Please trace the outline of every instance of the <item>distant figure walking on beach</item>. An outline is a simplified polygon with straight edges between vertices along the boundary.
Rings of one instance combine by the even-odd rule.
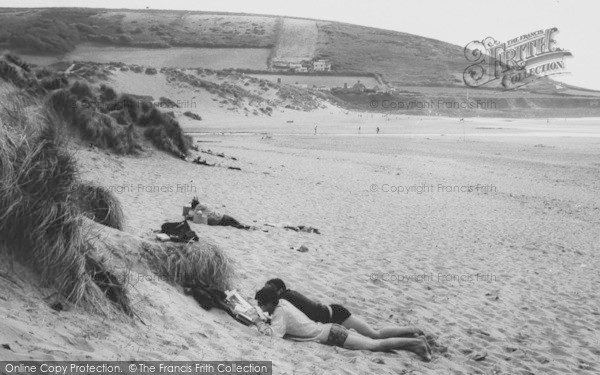
[[[352,314],[344,307],[338,304],[326,305],[316,302],[308,298],[296,291],[288,289],[282,279],[272,279],[266,282],[265,286],[271,286],[276,290],[279,298],[288,301],[313,321],[323,323],[332,323],[341,325],[348,329],[353,329],[361,335],[376,339],[380,339],[394,337],[408,337],[413,338],[424,334],[422,330],[412,327],[406,327],[390,326],[377,330],[372,327],[361,319]]]
[[[378,135],[380,130],[378,126],[376,129],[376,132]]]
[[[358,134],[362,133],[361,132],[361,126],[359,126],[358,129]]]
[[[275,289],[271,286],[265,286],[256,293],[255,298],[260,308],[272,316],[270,325],[264,323],[256,313],[253,320],[260,333],[273,337],[282,337],[286,335],[290,338],[297,341],[315,341],[328,345],[341,347],[352,350],[388,351],[395,349],[410,351],[419,355],[425,361],[431,361],[431,351],[425,337],[411,338],[396,338],[374,339],[364,336],[356,332],[351,331],[340,325],[331,323],[325,324],[312,321],[304,314],[287,300],[279,298]]]
[[[314,133],[316,136],[317,132],[317,125],[315,125],[314,129]]]

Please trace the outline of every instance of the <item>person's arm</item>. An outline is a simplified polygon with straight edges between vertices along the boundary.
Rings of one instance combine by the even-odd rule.
[[[259,318],[254,320],[256,326],[258,330],[261,334],[266,335],[273,337],[283,337],[286,333],[286,324],[285,317],[282,310],[279,308],[277,308],[273,315],[271,320],[271,324],[269,325],[264,322]]]
[[[260,333],[264,335],[273,337],[274,333],[272,327],[263,321],[259,319],[257,321],[253,321],[256,326],[259,332]]]

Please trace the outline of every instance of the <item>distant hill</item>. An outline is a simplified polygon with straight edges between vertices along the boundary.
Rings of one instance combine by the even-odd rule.
[[[462,47],[439,41],[410,34],[326,21],[298,22],[286,22],[287,27],[293,27],[292,33],[282,32],[283,17],[240,14],[178,11],[85,9],[73,8],[54,8],[50,9],[0,9],[0,46],[20,53],[54,55],[61,55],[73,50],[79,44],[89,42],[106,45],[157,48],[182,47],[272,48],[274,54],[279,53],[285,56],[297,48],[303,57],[314,51],[314,57],[330,59],[333,70],[380,74],[386,81],[398,85],[463,85],[461,75],[466,65]],[[290,38],[290,34],[303,34],[303,24],[308,30],[309,38]],[[315,44],[313,30],[317,26],[316,46],[289,46],[290,43]],[[277,45],[281,35],[287,42],[286,46]]]
[[[264,67],[269,67],[274,59],[294,61],[313,58],[330,60],[333,74],[350,76],[365,75],[376,77],[384,88],[399,88],[403,100],[427,100],[440,98],[457,101],[472,98],[501,100],[500,106],[509,112],[513,107],[537,110],[536,116],[545,116],[546,109],[568,108],[580,115],[589,115],[596,110],[599,92],[563,85],[544,77],[509,94],[501,88],[498,80],[481,88],[466,87],[461,76],[469,64],[465,58],[464,47],[411,34],[322,20],[313,20],[266,15],[159,10],[128,10],[61,8],[29,9],[0,9],[0,47],[18,53],[62,57],[84,44],[91,50],[86,56],[94,56],[94,46],[138,47],[149,49],[165,49],[180,47],[232,49],[233,59],[215,60],[217,65],[222,61],[224,66],[215,69],[229,68],[232,61],[264,60]],[[360,95],[341,93],[338,98],[360,109],[369,109],[368,104],[372,95]],[[175,54],[168,64],[184,63],[184,56]],[[196,58],[187,56],[187,67],[195,67]],[[249,49],[258,49],[256,53],[243,54]],[[576,107],[586,110],[577,112]],[[234,49],[245,49],[238,53]]]
[[[331,22],[319,22],[319,36],[317,48],[318,57],[330,59],[335,69],[354,71],[367,71],[381,74],[386,80],[397,85],[464,85],[462,79],[462,73],[467,64],[463,54],[463,48],[458,46],[432,39],[405,33]]]

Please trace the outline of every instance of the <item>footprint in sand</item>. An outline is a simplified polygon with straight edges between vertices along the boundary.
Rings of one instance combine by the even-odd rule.
[[[87,341],[86,339],[79,337],[78,338],[70,337],[60,334],[57,335],[62,338],[66,343],[80,350],[88,352],[94,352],[95,350]]]
[[[193,348],[197,348],[198,346],[198,345],[195,340],[192,337],[186,336],[185,335],[181,337],[185,340],[189,347]]]

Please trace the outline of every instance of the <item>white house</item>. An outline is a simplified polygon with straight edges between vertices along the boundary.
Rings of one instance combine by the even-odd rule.
[[[316,71],[331,71],[331,63],[327,60],[315,60],[313,63],[313,70]]]

